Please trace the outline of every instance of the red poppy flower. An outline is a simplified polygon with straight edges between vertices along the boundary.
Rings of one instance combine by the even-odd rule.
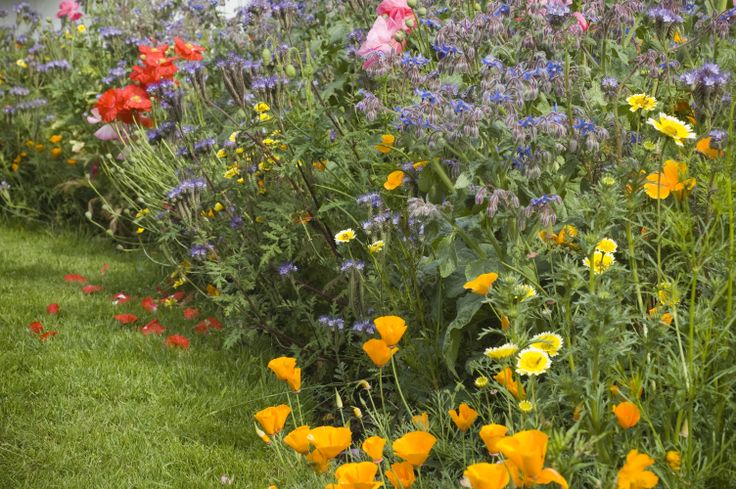
[[[133,66],[129,78],[138,83],[144,87],[161,81],[162,80],[171,80],[177,71],[177,67],[172,63],[170,59],[165,58],[161,58],[156,61],[157,64],[153,65],[146,64],[142,66],[138,65]]]
[[[205,48],[185,41],[177,36],[175,39],[175,51],[178,56],[186,60],[191,61],[195,61],[202,60],[203,58],[202,54],[205,50]]]
[[[128,85],[122,89],[122,96],[124,99],[124,107],[129,110],[147,111],[151,109],[152,105],[147,92],[141,87],[134,85]]]
[[[141,300],[141,306],[146,310],[153,313],[157,310],[158,306],[150,295],[146,297]]]
[[[43,326],[40,322],[36,321],[34,321],[28,325],[28,329],[32,332],[37,335],[41,333],[43,330]]]
[[[183,312],[183,315],[185,319],[190,320],[195,319],[199,314],[199,310],[195,308],[185,308]]]
[[[47,305],[47,313],[51,315],[54,315],[58,314],[60,309],[59,304],[55,303],[54,303]]]
[[[133,314],[119,314],[114,316],[114,320],[115,318],[120,324],[124,325],[132,323],[137,321],[138,317]]]
[[[157,319],[154,319],[144,326],[139,329],[145,335],[155,334],[156,335],[162,335],[165,331],[165,327],[159,323]]]
[[[115,305],[119,305],[124,304],[130,301],[131,300],[131,296],[123,292],[122,292],[115,294],[112,298],[112,304]]]
[[[144,58],[150,57],[165,56],[166,51],[170,48],[168,44],[163,44],[156,46],[150,46],[142,44],[138,45],[139,52],[141,59],[146,59]]]
[[[206,334],[208,331],[210,326],[207,320],[203,320],[199,322],[198,322],[193,331],[197,334]]]
[[[184,349],[189,349],[189,340],[185,337],[181,335],[171,335],[166,338],[165,344],[170,347],[178,347]]]
[[[222,330],[223,326],[215,317],[209,317],[205,320],[208,321],[210,327],[216,330]]]
[[[43,342],[44,341],[45,341],[49,338],[58,334],[59,332],[60,331],[51,330],[53,331],[48,331],[44,333],[39,336],[39,340]]]
[[[81,275],[77,274],[66,274],[63,279],[67,282],[78,282],[83,283],[87,282],[87,278]]]
[[[111,122],[116,120],[120,111],[124,110],[124,100],[122,97],[122,90],[117,88],[111,88],[104,92],[99,98],[97,102],[96,107],[103,121],[107,122]]]
[[[82,288],[82,292],[87,295],[102,291],[104,287],[97,285],[87,285]]]

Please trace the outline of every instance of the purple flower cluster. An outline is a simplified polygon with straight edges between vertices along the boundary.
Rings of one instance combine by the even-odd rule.
[[[323,315],[318,318],[318,322],[323,325],[327,327],[339,330],[343,330],[345,325],[344,320],[341,318],[327,315]]]
[[[206,181],[202,178],[194,178],[183,181],[167,193],[167,197],[171,200],[176,200],[190,194],[193,194],[200,190],[204,190],[207,186]]]
[[[193,259],[198,260],[203,260],[207,258],[208,254],[214,250],[214,246],[209,243],[198,245],[193,245],[190,250],[190,255]]]
[[[356,203],[359,205],[368,205],[372,208],[377,208],[381,206],[382,202],[381,195],[377,192],[373,192],[361,195],[356,198]]]
[[[683,18],[672,10],[661,6],[650,8],[647,12],[647,16],[654,21],[659,26],[668,26],[674,24],[679,24],[683,23]]]
[[[365,264],[363,261],[354,259],[347,259],[341,264],[340,269],[341,272],[351,272],[349,271],[361,272],[365,269]]]
[[[718,65],[713,63],[707,63],[699,68],[687,72],[680,77],[680,80],[689,87],[692,91],[701,90],[706,90],[724,87],[728,82],[730,78],[730,73],[722,71]]]
[[[290,274],[298,272],[298,267],[292,262],[285,262],[279,266],[278,271],[279,275],[283,277],[290,275]]]
[[[368,319],[361,319],[363,320],[358,320],[354,322],[351,329],[356,332],[360,333],[373,334],[375,331],[375,327],[372,320]]]
[[[70,69],[70,65],[68,61],[64,59],[59,60],[53,60],[43,64],[38,65],[36,68],[39,72],[44,73],[54,70],[66,70]]]

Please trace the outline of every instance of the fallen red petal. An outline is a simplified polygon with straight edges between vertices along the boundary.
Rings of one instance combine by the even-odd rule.
[[[67,282],[78,282],[83,283],[87,282],[87,278],[81,275],[77,274],[66,274],[63,279]]]
[[[170,347],[178,347],[184,349],[189,349],[189,340],[185,337],[181,335],[171,335],[166,338],[165,344]]]
[[[59,313],[60,308],[58,304],[56,303],[52,303],[47,306],[47,313],[53,315],[55,315]]]
[[[141,306],[146,310],[149,312],[154,312],[157,310],[158,306],[155,302],[153,298],[150,296],[146,296],[148,297],[143,298],[141,302]]]
[[[124,304],[130,301],[131,300],[131,296],[123,292],[122,292],[115,294],[112,298],[112,304],[115,305],[119,305]]]
[[[139,329],[145,335],[155,334],[156,335],[161,335],[165,332],[165,328],[159,323],[157,319],[154,319],[144,326]]]
[[[184,309],[183,314],[184,318],[190,320],[195,319],[199,314],[199,310],[195,308],[188,308]]]
[[[137,321],[138,317],[133,314],[119,314],[114,316],[115,319],[123,325],[132,323]]]
[[[40,322],[36,321],[34,321],[28,325],[28,329],[35,334],[40,334],[43,330],[43,326]]]
[[[109,265],[108,263],[104,263],[101,269],[100,273],[104,275],[108,270],[109,269]]]
[[[91,294],[102,291],[104,287],[97,285],[87,285],[82,288],[82,292],[85,294]]]
[[[58,334],[59,332],[60,331],[51,330],[53,331],[48,331],[44,333],[39,336],[39,340],[43,342],[44,341],[51,337],[52,337]]]

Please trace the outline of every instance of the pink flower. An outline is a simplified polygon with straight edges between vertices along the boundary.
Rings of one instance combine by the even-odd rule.
[[[363,67],[365,70],[376,62],[379,56],[384,55],[398,54],[402,51],[403,47],[395,38],[396,33],[401,30],[396,23],[386,18],[379,16],[368,33],[364,42],[356,53],[365,60]]]
[[[78,2],[67,0],[63,0],[59,5],[59,9],[56,15],[57,18],[61,18],[66,17],[68,20],[75,21],[79,19],[83,16],[83,13],[79,11],[80,6]]]
[[[571,13],[575,18],[577,22],[577,24],[580,28],[582,32],[584,32],[588,30],[590,26],[590,25],[585,18],[581,12],[575,12]]]
[[[391,23],[396,24],[396,27],[409,33],[412,29],[405,23],[410,19],[414,19],[415,17],[412,9],[408,5],[406,0],[382,0],[377,9],[377,16],[388,16],[387,20]]]
[[[112,141],[120,139],[118,131],[113,124],[105,124],[98,129],[93,135],[98,139],[104,141]]]

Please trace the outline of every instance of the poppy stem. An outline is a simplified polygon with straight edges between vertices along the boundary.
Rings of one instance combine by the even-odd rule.
[[[395,361],[392,355],[391,360],[392,369],[396,384],[397,390],[404,405],[410,418],[413,416],[411,409],[408,404],[405,398],[401,388],[396,368]]]

